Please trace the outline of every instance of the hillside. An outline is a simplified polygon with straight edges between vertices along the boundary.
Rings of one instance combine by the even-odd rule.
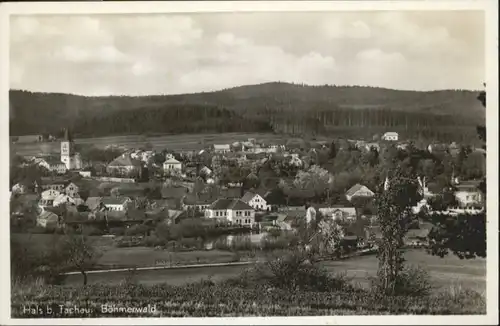
[[[154,132],[172,132],[231,131],[235,127],[226,126],[230,116],[232,124],[249,131],[271,131],[294,133],[324,133],[333,127],[399,127],[404,120],[405,130],[424,127],[453,126],[473,126],[484,123],[485,113],[478,100],[476,92],[459,90],[434,91],[430,92],[402,91],[371,87],[345,86],[308,86],[284,83],[268,83],[257,85],[244,86],[212,92],[177,95],[88,97],[68,94],[38,93],[15,90],[10,90],[11,136],[36,133],[54,133],[67,126],[82,134],[106,134],[149,131]],[[142,129],[137,124],[150,124]],[[144,114],[149,118],[142,121]]]

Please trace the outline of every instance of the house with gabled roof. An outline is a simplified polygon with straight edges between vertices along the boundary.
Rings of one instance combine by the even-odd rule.
[[[263,196],[262,196],[256,192],[251,191],[247,191],[243,196],[241,199],[242,201],[252,207],[256,210],[260,210],[267,211],[269,208],[266,201]]]
[[[131,173],[140,171],[142,167],[142,162],[131,157],[130,154],[122,154],[114,160],[107,165],[106,169],[107,173],[111,174],[116,173],[122,175],[126,175]]]
[[[194,210],[199,212],[203,212],[207,209],[216,201],[216,197],[215,197],[210,194],[202,194],[198,196],[192,195],[185,196],[182,200],[182,209],[185,210]]]
[[[345,195],[347,199],[348,200],[350,201],[354,198],[359,197],[366,197],[370,198],[374,196],[375,195],[373,191],[372,191],[367,187],[358,183],[352,187],[347,191]]]
[[[127,211],[128,207],[128,204],[132,202],[130,198],[128,197],[103,197],[102,199],[102,203],[106,208],[107,210],[112,211]]]
[[[83,204],[85,202],[80,198],[76,197],[72,197],[64,193],[62,193],[56,197],[53,201],[53,206],[59,206],[64,204],[68,204],[76,206]]]
[[[255,209],[239,199],[218,199],[205,210],[205,217],[208,218],[218,219],[230,222],[237,225],[248,226],[253,226],[255,223]]]
[[[181,172],[182,170],[182,163],[176,159],[171,155],[169,156],[167,156],[167,157],[163,164],[163,170],[166,171],[174,171]]]
[[[40,158],[35,160],[36,164],[43,167],[52,172],[54,172],[58,174],[63,174],[67,173],[68,170],[65,164],[59,159],[51,157],[47,157],[43,158]]]
[[[58,226],[60,221],[60,219],[58,215],[52,212],[44,210],[40,214],[37,218],[37,222],[36,220],[37,226],[39,226],[45,228],[54,228]]]
[[[101,211],[107,208],[103,205],[102,198],[103,197],[88,197],[86,201],[85,200],[85,204],[91,212],[100,211]]]
[[[468,181],[462,181],[458,184],[454,185],[456,189],[454,194],[457,201],[461,209],[462,208],[476,208],[483,207],[484,203],[484,194],[480,191],[479,186],[481,182],[474,180],[470,180]]]

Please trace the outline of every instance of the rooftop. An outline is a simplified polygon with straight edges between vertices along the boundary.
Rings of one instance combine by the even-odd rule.
[[[253,210],[253,208],[239,199],[219,199],[213,203],[210,208],[214,210],[229,210],[227,209],[236,210]]]
[[[349,189],[346,193],[347,196],[353,196],[356,192],[360,190],[364,187],[365,187],[365,186],[358,183],[358,184],[355,185]]]
[[[109,166],[122,166],[126,167],[130,166],[139,167],[141,166],[141,162],[137,160],[133,159],[128,155],[122,155],[118,157],[110,163],[109,162]]]
[[[129,200],[131,200],[127,197],[103,197],[102,199],[102,203],[105,205],[123,205]]]

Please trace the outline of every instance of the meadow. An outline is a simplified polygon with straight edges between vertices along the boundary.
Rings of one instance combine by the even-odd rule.
[[[179,151],[187,151],[200,150],[212,144],[229,144],[238,141],[248,140],[248,138],[255,138],[263,141],[284,142],[288,139],[286,135],[281,135],[269,133],[205,133],[203,134],[181,134],[156,136],[132,135],[102,137],[90,138],[74,138],[75,144],[90,145],[100,148],[104,148],[111,144],[118,146],[124,146],[130,148],[134,148],[141,147],[149,143],[151,144],[153,149],[158,150],[168,149]],[[44,143],[20,143],[12,144],[14,152],[22,156],[35,155],[41,153],[60,153],[60,142],[46,142]]]
[[[105,269],[134,267],[169,266],[198,264],[235,262],[236,256],[233,252],[221,250],[199,250],[176,252],[145,247],[120,248],[115,246],[112,238],[91,235],[90,239],[102,254],[95,268]],[[429,271],[432,281],[436,288],[460,286],[482,293],[486,292],[486,259],[479,258],[470,260],[463,260],[451,255],[442,258],[427,254],[424,250],[416,249],[410,249],[405,252],[405,258],[408,264],[422,267]],[[210,277],[219,280],[235,277],[248,266],[218,266],[183,269],[166,269],[142,271],[138,271],[136,277],[138,282],[146,284],[156,284],[166,282],[173,285],[181,285]],[[378,262],[374,255],[349,258],[345,260],[337,261],[326,261],[321,263],[330,273],[344,273],[362,286],[366,286],[370,276],[375,276]],[[12,234],[32,249],[42,250],[51,244],[53,235],[41,234]],[[128,272],[112,272],[108,273],[89,274],[88,283],[95,283],[118,284],[126,276]],[[82,284],[82,275],[70,275],[66,280],[66,284]],[[240,258],[245,255],[239,254]]]

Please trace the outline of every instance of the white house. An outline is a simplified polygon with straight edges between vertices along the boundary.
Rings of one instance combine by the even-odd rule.
[[[347,200],[351,201],[353,198],[360,197],[370,198],[374,196],[374,192],[365,186],[360,184],[356,184],[347,191],[345,195],[347,199]]]
[[[169,156],[163,164],[163,167],[164,171],[176,171],[181,172],[182,170],[182,163],[177,160],[172,156]]]
[[[210,176],[212,174],[212,170],[209,168],[205,166],[201,168],[199,172],[200,172],[200,175]]]
[[[205,217],[208,218],[218,219],[230,222],[237,225],[250,226],[255,225],[255,210],[250,206],[239,199],[217,199],[209,208],[205,210]]]
[[[54,227],[58,226],[59,218],[55,213],[47,211],[43,211],[37,218],[37,226],[38,226],[45,228],[50,227]]]
[[[64,189],[65,194],[71,197],[75,197],[73,198],[79,197],[79,187],[75,184],[73,182],[69,182]]]
[[[69,196],[69,195],[62,193],[60,195],[56,197],[53,201],[53,206],[56,207],[64,204],[68,204],[75,205],[75,206],[83,204],[84,202],[82,199]]]
[[[92,176],[91,171],[78,171],[78,172],[82,177],[86,178],[90,178]]]
[[[52,158],[38,158],[40,159],[35,159],[35,163],[43,167],[52,172],[54,172],[58,174],[64,174],[68,171],[66,164],[62,162],[59,160]]]
[[[484,200],[482,192],[478,188],[480,182],[474,181],[465,181],[455,186],[457,190],[454,192],[455,197],[459,204],[461,208],[470,208],[479,207],[483,205],[483,200]]]
[[[49,200],[53,200],[62,193],[63,192],[61,192],[57,190],[51,189],[47,189],[41,193],[41,199]]]
[[[398,141],[399,137],[398,133],[394,132],[387,132],[382,136],[382,140],[389,141]]]
[[[241,199],[242,201],[250,206],[256,210],[262,210],[266,211],[269,210],[269,206],[267,205],[267,201],[260,195],[259,194],[249,191],[244,194],[244,195]]]
[[[298,154],[294,153],[293,154],[289,154],[284,156],[289,158],[288,163],[289,165],[297,167],[301,167],[303,165],[303,161],[300,159]]]
[[[12,190],[11,188],[12,193],[17,194],[25,194],[27,192],[27,188],[24,184],[18,183],[14,185],[13,184]]]
[[[128,207],[128,204],[131,203],[131,199],[127,197],[103,197],[101,201],[102,203],[106,208],[107,209],[111,211],[126,211]]]
[[[335,207],[331,213],[333,215],[331,215],[334,220],[354,220],[356,217],[356,209],[353,207]]]
[[[230,152],[230,144],[214,144],[213,147],[215,153],[226,153]]]

